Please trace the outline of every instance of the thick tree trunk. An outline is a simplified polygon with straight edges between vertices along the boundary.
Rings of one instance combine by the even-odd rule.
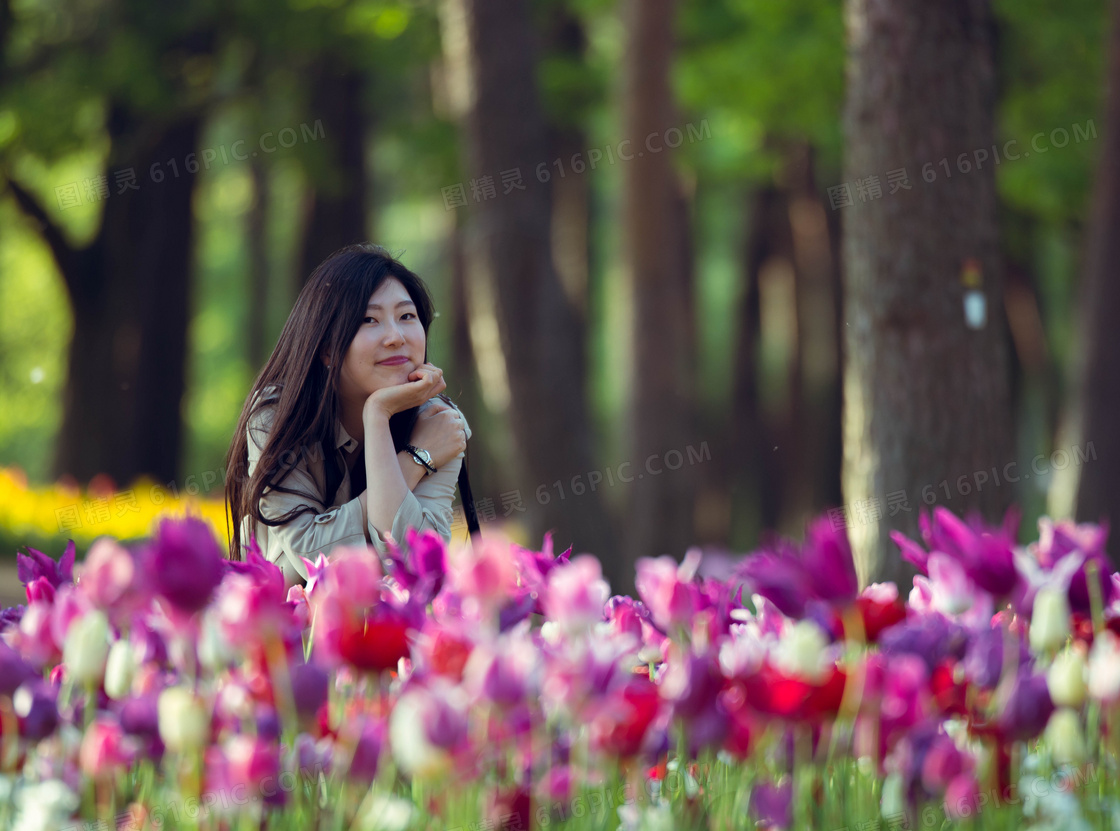
[[[1120,282],[1117,278],[1117,264],[1120,258],[1120,171],[1120,123],[1120,0],[1113,0],[1103,144],[1099,158],[1090,242],[1088,248],[1082,314],[1085,356],[1081,379],[1082,424],[1080,434],[1086,461],[1080,468],[1076,516],[1083,521],[1108,521],[1113,530],[1110,548],[1114,564],[1120,563],[1120,545],[1115,541],[1120,533],[1120,433],[1115,425],[1120,408],[1120,354],[1111,335],[1120,314]]]
[[[68,474],[83,482],[103,472],[122,485],[145,473],[167,482],[175,477],[181,441],[181,410],[185,376],[187,326],[189,322],[193,227],[191,203],[195,177],[185,170],[185,158],[195,151],[201,122],[193,116],[161,129],[158,135],[145,142],[140,124],[118,108],[112,111],[108,125],[115,139],[112,169],[132,167],[137,173],[138,189],[118,194],[112,180],[99,235],[89,249],[70,253],[53,245],[71,297],[75,326],[69,352],[69,373],[63,396],[63,417],[54,466],[55,476]],[[153,164],[163,178],[153,182]],[[131,150],[130,137],[141,137]]]
[[[623,130],[637,156],[624,164],[623,177],[625,260],[632,310],[632,363],[633,393],[629,412],[630,458],[636,478],[629,486],[627,549],[630,563],[641,557],[668,554],[680,557],[693,542],[695,468],[688,464],[666,470],[667,453],[685,454],[690,443],[699,444],[693,423],[696,365],[687,212],[669,149],[650,152],[669,127],[676,126],[670,83],[676,4],[673,0],[625,0],[623,11],[628,40],[624,61]]]
[[[325,57],[311,67],[311,86],[316,90],[315,119],[322,118],[324,138],[315,144],[316,153],[308,167],[309,186],[304,207],[304,229],[299,270],[296,275],[295,291],[297,295],[316,266],[329,255],[343,246],[368,240],[366,137],[369,126],[363,97],[364,79],[359,71],[341,66],[335,59]]]
[[[849,55],[845,176],[854,203],[843,210],[845,283],[844,486],[848,529],[861,579],[906,579],[909,572],[887,532],[893,528],[916,536],[918,512],[935,502],[961,514],[976,508],[990,521],[999,520],[1014,496],[1006,480],[994,485],[991,471],[1013,461],[1008,359],[993,165],[981,157],[992,153],[995,76],[992,57],[993,27],[987,0],[963,0],[934,4],[918,0],[847,0]],[[978,264],[987,313],[983,326],[970,329],[963,312],[971,259]],[[904,170],[909,188],[890,193],[896,170]]]
[[[552,188],[537,177],[538,165],[550,163],[547,134],[535,84],[534,40],[526,6],[516,0],[447,0],[443,8],[444,42],[452,75],[460,86],[453,95],[463,119],[466,177],[482,185],[488,175],[495,191],[480,191],[477,202],[469,202],[466,243],[471,302],[487,296],[489,308],[471,312],[494,315],[507,374],[509,417],[515,454],[524,466],[504,493],[516,492],[526,513],[510,515],[528,518],[534,544],[550,527],[560,551],[569,545],[599,555],[615,588],[624,588],[633,577],[618,569],[604,499],[586,489],[593,465],[585,380],[585,342],[580,317],[564,292],[552,262],[551,228]]]

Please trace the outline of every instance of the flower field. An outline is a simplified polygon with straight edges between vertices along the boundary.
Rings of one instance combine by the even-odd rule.
[[[803,542],[775,539],[736,562],[705,562],[697,550],[637,563],[637,599],[611,595],[597,558],[530,550],[494,536],[448,549],[434,533],[412,533],[383,569],[372,549],[348,549],[308,564],[309,582],[286,592],[280,571],[254,552],[245,563],[229,563],[206,520],[164,518],[153,538],[129,547],[101,537],[77,565],[72,544],[58,559],[34,550],[18,559],[28,604],[0,612],[0,827],[21,829],[315,829],[746,828],[887,829],[892,828],[1113,829],[1120,812],[1117,727],[1120,692],[1120,577],[1110,570],[1102,527],[1041,520],[1037,540],[1022,545],[1013,537],[1016,516],[993,528],[939,509],[923,519],[921,540],[895,536],[899,552],[920,570],[911,587],[877,584],[859,591],[847,538],[821,519],[809,525]]]

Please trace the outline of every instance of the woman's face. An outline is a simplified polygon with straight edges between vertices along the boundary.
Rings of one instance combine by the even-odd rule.
[[[363,401],[374,392],[386,387],[408,383],[408,375],[424,362],[426,346],[426,334],[417,313],[417,309],[403,284],[394,277],[388,277],[370,297],[362,322],[345,355],[340,374],[341,396],[344,400]]]

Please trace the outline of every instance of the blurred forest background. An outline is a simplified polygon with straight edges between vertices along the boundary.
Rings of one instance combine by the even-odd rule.
[[[34,540],[58,554],[67,539],[112,532],[135,513],[119,495],[139,481],[220,504],[226,452],[246,395],[312,267],[341,244],[366,239],[385,245],[431,285],[438,309],[428,351],[473,426],[469,468],[484,531],[514,521],[528,544],[553,527],[557,545],[599,554],[616,588],[626,587],[634,557],[682,553],[692,543],[744,553],[769,529],[797,535],[820,512],[848,527],[866,578],[901,574],[886,531],[915,529],[919,510],[979,508],[993,522],[1016,503],[1028,534],[1041,513],[1119,522],[1116,350],[1107,325],[1120,313],[1114,270],[1120,227],[1116,81],[1109,82],[1110,6],[1101,0],[956,2],[833,0],[191,0],[169,5],[130,0],[0,0],[0,464],[9,466],[0,512],[5,551]]]

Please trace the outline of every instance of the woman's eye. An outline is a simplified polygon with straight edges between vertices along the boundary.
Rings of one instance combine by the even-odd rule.
[[[370,321],[377,323],[376,322],[375,318],[371,317],[365,317],[362,322]]]
[[[417,316],[413,313],[404,313],[406,314],[402,315],[402,319],[407,318],[414,318]]]

